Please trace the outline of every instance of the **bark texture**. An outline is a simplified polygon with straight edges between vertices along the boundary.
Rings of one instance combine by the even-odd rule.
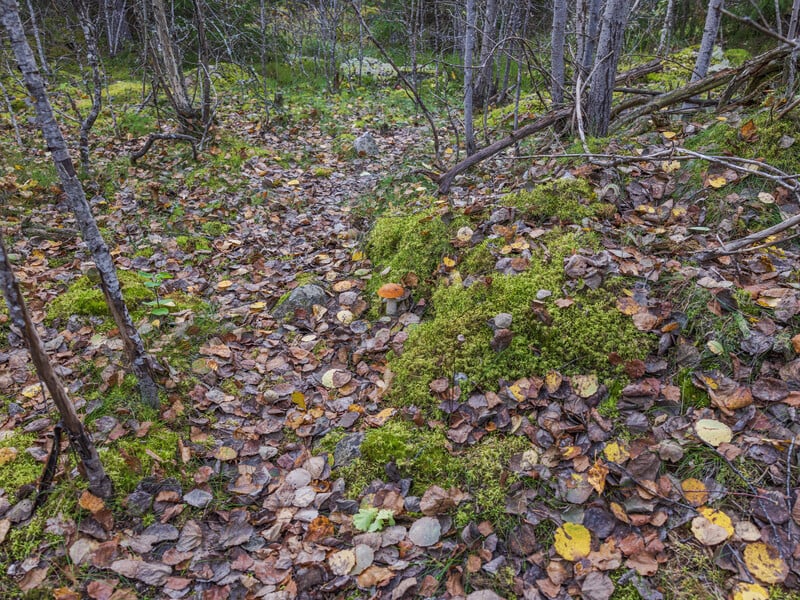
[[[89,134],[99,115],[102,105],[102,88],[103,84],[96,30],[86,0],[72,0],[84,38],[86,44],[87,62],[90,66],[92,77],[92,105],[87,115],[82,121],[79,136],[79,147],[82,167],[86,173],[90,168]]]
[[[27,41],[19,15],[16,0],[0,0],[0,18],[11,40],[11,46],[28,91],[34,100],[38,123],[50,152],[62,187],[81,231],[82,237],[91,253],[100,274],[102,289],[111,314],[120,332],[131,370],[136,375],[143,402],[158,407],[158,390],[153,377],[153,362],[146,352],[140,336],[134,325],[124,301],[112,257],[95,221],[62,134],[57,123],[32,51]]]
[[[598,43],[596,60],[590,83],[587,111],[588,123],[588,130],[593,135],[601,137],[607,135],[609,123],[616,70],[622,47],[625,29],[627,25],[630,4],[629,0],[608,0],[603,16],[602,26]]]
[[[564,55],[565,47],[565,39],[567,19],[567,0],[553,0],[553,11],[551,37],[551,95],[554,106],[563,103],[564,95],[565,69],[565,59]]]
[[[10,264],[2,239],[0,239],[0,282],[12,322],[22,333],[38,375],[47,388],[60,414],[63,424],[69,435],[71,444],[78,457],[92,493],[103,498],[109,498],[113,492],[112,482],[106,474],[93,443],[85,430],[63,385],[54,370],[36,329],[28,313]],[[0,5],[5,12],[6,0]]]
[[[714,43],[716,39],[722,15],[722,11],[724,0],[710,0],[708,6],[702,40],[690,82],[694,82],[701,79],[707,75],[712,55]]]
[[[474,47],[475,45],[477,16],[476,5],[476,0],[466,0],[466,27],[464,39],[464,117],[466,154],[470,156],[476,152],[473,115],[474,99],[473,70]]]

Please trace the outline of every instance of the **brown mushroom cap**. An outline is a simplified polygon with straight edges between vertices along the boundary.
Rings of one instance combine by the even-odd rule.
[[[387,283],[380,287],[377,291],[377,293],[380,297],[390,299],[396,299],[401,297],[405,294],[405,289],[401,285],[394,283]]]

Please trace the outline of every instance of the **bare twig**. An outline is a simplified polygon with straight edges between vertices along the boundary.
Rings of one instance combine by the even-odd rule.
[[[731,18],[752,27],[762,33],[766,35],[796,48],[800,48],[800,42],[788,38],[775,31],[761,25],[749,17],[740,16],[731,12],[724,8],[722,8],[722,13]]]
[[[193,158],[196,162],[198,158],[196,143],[197,145],[197,140],[190,135],[178,133],[152,133],[148,138],[144,145],[141,149],[131,153],[130,158],[133,165],[137,160],[145,155],[156,140],[179,140],[188,142],[192,148]]]

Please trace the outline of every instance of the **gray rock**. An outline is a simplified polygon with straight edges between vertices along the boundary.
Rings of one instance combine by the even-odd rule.
[[[287,299],[274,308],[272,312],[274,318],[281,319],[293,316],[295,311],[299,309],[303,309],[310,312],[314,305],[325,305],[327,301],[327,297],[324,291],[320,286],[312,284],[307,284],[294,289],[290,294]]]
[[[379,155],[379,149],[373,137],[369,132],[362,133],[362,135],[355,139],[353,146],[356,152],[360,156],[364,156],[373,157]]]
[[[184,501],[191,506],[198,508],[204,508],[209,505],[213,498],[212,494],[203,490],[198,489],[194,489],[182,497]]]
[[[338,442],[334,450],[334,464],[337,468],[349,465],[356,459],[361,456],[360,447],[364,439],[365,434],[361,432],[357,432],[346,435]]]
[[[502,207],[493,211],[489,219],[489,224],[498,224],[506,222],[511,220],[512,214],[511,209],[506,207]]]
[[[6,518],[13,523],[18,523],[26,520],[31,516],[33,509],[33,500],[26,498],[16,504],[6,513],[5,518]]]
[[[511,326],[513,318],[511,314],[507,313],[498,313],[494,318],[494,326],[498,329],[509,329]]]

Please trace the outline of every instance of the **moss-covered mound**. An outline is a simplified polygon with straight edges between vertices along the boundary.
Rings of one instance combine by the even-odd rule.
[[[338,469],[337,474],[346,480],[349,494],[357,498],[373,480],[386,480],[385,466],[392,462],[403,477],[412,479],[411,494],[422,495],[432,484],[445,488],[456,487],[472,495],[472,500],[459,507],[456,521],[462,526],[479,516],[495,523],[500,521],[504,513],[505,499],[508,488],[519,479],[511,472],[504,478],[511,456],[531,448],[531,442],[523,436],[488,436],[479,443],[458,453],[452,453],[443,429],[421,428],[408,421],[396,419],[379,428],[368,430],[361,446],[361,456],[348,466]],[[333,433],[321,442],[320,449],[331,451],[342,434]]]
[[[447,223],[434,209],[419,213],[403,216],[388,216],[379,218],[375,223],[368,238],[367,251],[371,260],[376,267],[369,287],[373,291],[388,281],[399,282],[410,273],[415,274],[420,282],[420,287],[425,289],[426,283],[437,269],[444,256],[453,251],[450,240],[457,228],[467,222],[464,218],[455,219]]]
[[[595,193],[584,179],[574,178],[562,178],[535,187],[530,191],[523,191],[510,195],[505,199],[505,203],[518,209],[528,218],[545,219],[554,217],[563,222],[579,222],[584,218],[596,216],[608,210],[608,205],[597,202]]]
[[[98,316],[109,316],[108,309],[101,289],[98,284],[92,282],[87,275],[83,275],[72,283],[66,291],[54,299],[50,304],[47,311],[48,320],[59,318],[68,318],[73,315]],[[155,299],[155,293],[145,285],[145,279],[135,272],[131,271],[117,270],[124,298],[128,307],[132,311],[144,302]]]
[[[546,264],[541,257],[534,257],[527,272],[517,275],[495,275],[490,282],[483,281],[469,286],[440,284],[433,295],[434,317],[411,330],[402,355],[390,357],[389,365],[395,375],[389,393],[390,400],[396,404],[430,407],[433,400],[428,387],[433,379],[458,373],[466,375],[468,388],[497,389],[499,379],[512,380],[556,369],[565,373],[595,372],[608,378],[617,371],[607,358],[612,351],[625,359],[644,358],[651,345],[649,337],[636,329],[630,320],[614,308],[616,296],[606,289],[578,291],[572,294],[573,304],[560,308],[555,304],[566,284],[562,264],[573,248],[590,245],[585,237],[568,234],[551,236],[546,241],[552,259]],[[507,348],[498,352],[489,345],[494,333],[488,322],[500,312],[513,314],[513,338]],[[531,304],[539,290],[548,290],[553,294],[543,303],[553,321],[548,325],[540,312],[532,310]]]

